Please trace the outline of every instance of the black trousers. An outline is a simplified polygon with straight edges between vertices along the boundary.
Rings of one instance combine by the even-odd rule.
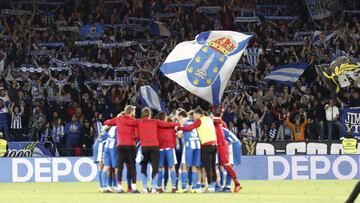
[[[210,184],[216,181],[216,162],[217,146],[215,145],[202,145],[201,148],[201,160],[205,169],[207,177],[208,183],[209,184]]]
[[[157,175],[159,167],[159,160],[160,154],[159,147],[142,147],[142,151],[143,159],[141,163],[141,170],[142,174],[147,175],[147,165],[150,161],[152,168],[152,178],[153,178]]]
[[[347,201],[345,202],[348,203],[353,203],[356,199],[358,195],[360,192],[360,181],[359,181],[354,188]]]
[[[127,170],[130,172],[132,183],[136,183],[136,171],[135,162],[136,154],[136,150],[135,146],[118,146],[117,148],[118,156],[117,154],[118,175],[118,181],[121,182],[122,182],[122,173],[124,166],[124,164],[126,164]]]

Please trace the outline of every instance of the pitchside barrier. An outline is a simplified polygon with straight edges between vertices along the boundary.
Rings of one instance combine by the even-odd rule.
[[[321,155],[331,154],[333,155],[342,154],[343,149],[342,145],[340,141],[322,142],[307,141],[307,142],[282,141],[270,142],[260,142],[255,140],[245,139],[241,141],[242,145],[242,154],[245,155],[312,155],[316,154]],[[85,149],[81,148],[75,149],[61,149],[55,150],[51,145],[47,145],[47,143],[31,142],[9,142],[9,149],[7,155],[9,157],[44,157],[57,156],[58,152],[61,155],[88,156],[92,154],[92,149],[89,148]],[[358,147],[358,154],[360,154],[360,147]]]
[[[340,140],[336,140],[329,142],[324,141],[324,142],[305,141],[303,142],[285,141],[269,142],[262,142],[254,140],[248,140],[242,140],[242,154],[245,155],[331,155],[336,155],[343,154],[343,147]],[[358,144],[358,150],[357,154],[360,154],[360,144]]]
[[[237,172],[241,180],[310,180],[325,179],[360,179],[360,155],[275,155],[267,156],[259,155],[257,156],[243,156],[242,161],[240,166],[236,167]],[[86,182],[97,180],[97,165],[93,163],[91,157],[25,157],[23,158],[0,158],[0,182],[75,182],[79,181]],[[140,175],[140,167],[138,164],[137,169]],[[124,170],[124,180],[126,180],[125,175],[126,174]]]

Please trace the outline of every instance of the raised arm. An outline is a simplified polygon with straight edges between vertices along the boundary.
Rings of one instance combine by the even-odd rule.
[[[177,130],[189,131],[194,129],[200,126],[201,125],[201,121],[202,120],[198,119],[192,124],[187,126],[177,128],[179,129]]]
[[[308,124],[307,114],[308,113],[304,112],[304,122],[302,124],[303,127],[306,127]]]
[[[276,116],[278,119],[280,117],[280,113],[276,111],[275,106],[274,104],[271,109],[271,111],[275,117]]]
[[[14,110],[15,102],[12,102],[10,109],[9,109],[11,114],[15,113],[14,112]]]
[[[136,119],[136,120],[127,121],[125,122],[122,120],[120,120],[120,123],[124,125],[135,127],[137,127],[140,120]]]
[[[290,120],[290,116],[287,116],[287,118],[285,122],[285,123],[288,127],[293,128],[295,127],[295,123],[294,125]]]
[[[20,113],[18,114],[23,115],[24,113],[24,109],[25,103],[23,102],[21,102],[20,107]]]
[[[104,125],[111,126],[115,126],[116,124],[116,120],[117,122],[118,117],[114,117],[116,118],[109,119],[104,122]]]

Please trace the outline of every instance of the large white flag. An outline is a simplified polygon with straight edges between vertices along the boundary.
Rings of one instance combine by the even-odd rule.
[[[199,33],[193,41],[186,41],[177,45],[167,58],[160,68],[163,74],[192,93],[215,105],[219,105],[227,83],[251,37],[251,35],[246,35],[241,33],[230,31],[210,31]]]

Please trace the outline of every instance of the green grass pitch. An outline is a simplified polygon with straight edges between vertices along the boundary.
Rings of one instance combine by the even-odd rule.
[[[96,182],[86,183],[0,183],[0,202],[5,203],[19,202],[30,203],[47,203],[51,202],[68,203],[124,203],[122,202],[143,203],[163,202],[170,203],[185,203],[189,202],[204,203],[237,203],[244,202],[257,203],[261,202],[268,203],[272,202],[277,203],[281,202],[300,203],[317,202],[315,203],[328,202],[345,202],[348,195],[352,190],[357,180],[344,181],[338,180],[301,180],[297,181],[242,181],[244,188],[240,193],[217,193],[213,194],[209,193],[197,194],[173,194],[169,193],[159,194],[103,194],[98,192],[98,186]]]

